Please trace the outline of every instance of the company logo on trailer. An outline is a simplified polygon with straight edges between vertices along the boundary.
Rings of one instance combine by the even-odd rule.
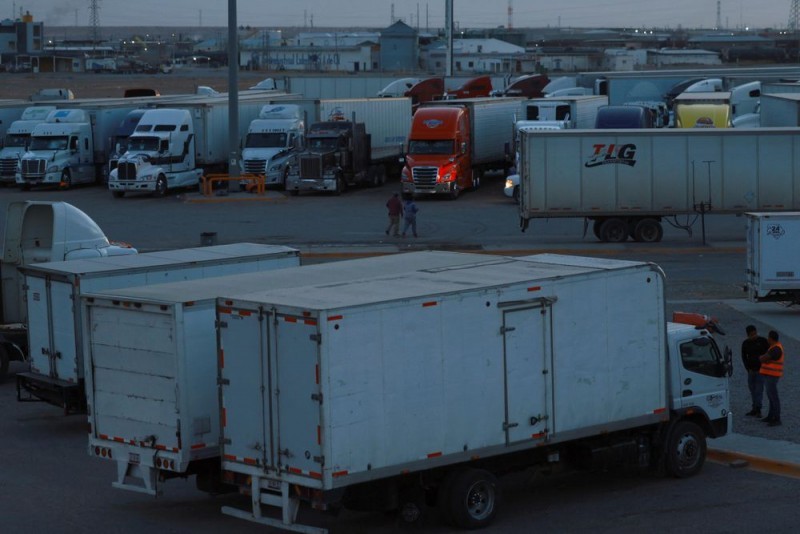
[[[443,124],[443,121],[438,119],[429,119],[422,122],[427,127],[431,129],[437,128]]]
[[[636,163],[635,157],[636,153],[636,144],[625,144],[621,145],[611,144],[593,144],[594,153],[585,161],[585,167],[589,168],[604,165],[614,164],[625,165],[633,167]]]
[[[785,235],[785,231],[783,227],[779,224],[769,224],[766,230],[766,234],[772,237],[777,240]]]

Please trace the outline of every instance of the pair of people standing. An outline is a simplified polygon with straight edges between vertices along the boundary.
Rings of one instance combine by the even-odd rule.
[[[766,417],[761,419],[770,426],[778,426],[782,425],[780,401],[777,388],[777,384],[783,373],[784,351],[777,332],[771,330],[766,339],[758,335],[756,327],[750,324],[746,329],[747,338],[742,345],[742,359],[748,374],[748,387],[751,394],[752,404],[751,411],[746,413],[747,416],[761,417],[763,393],[765,390],[769,401],[769,410]]]
[[[414,237],[418,237],[416,221],[416,217],[419,210],[416,204],[411,196],[406,197],[405,201],[401,202],[398,193],[394,193],[392,197],[387,201],[386,206],[388,209],[389,225],[384,232],[387,236],[391,232],[393,236],[399,237],[399,225],[401,217],[404,223],[401,237],[405,237],[409,228],[411,228]]]

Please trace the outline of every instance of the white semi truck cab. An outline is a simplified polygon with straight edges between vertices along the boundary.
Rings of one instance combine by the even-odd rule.
[[[245,173],[264,175],[267,185],[285,186],[290,161],[296,152],[304,147],[304,123],[300,107],[293,104],[279,104],[277,105],[265,105],[261,110],[258,118],[250,123],[242,151],[242,168]]]
[[[50,112],[44,122],[35,126],[32,132],[28,150],[21,158],[19,170],[16,175],[16,183],[24,189],[37,185],[49,184],[67,188],[76,183],[95,181],[96,173],[93,154],[94,146],[91,118],[84,109],[58,109]]]
[[[181,109],[151,109],[143,114],[135,130],[128,139],[128,150],[119,160],[116,168],[110,172],[108,186],[114,197],[122,197],[128,192],[145,192],[164,197],[168,189],[198,186],[203,171],[195,166],[195,141],[193,124],[190,111]]]
[[[21,157],[25,153],[30,142],[31,133],[37,125],[44,122],[51,111],[56,110],[55,106],[33,106],[25,109],[20,119],[12,122],[5,134],[3,146],[0,150],[0,183],[15,183]]]

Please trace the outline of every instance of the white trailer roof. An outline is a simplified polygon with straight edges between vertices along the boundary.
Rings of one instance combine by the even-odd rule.
[[[546,254],[518,258],[498,257],[495,261],[475,264],[445,266],[437,269],[427,269],[367,279],[309,285],[303,287],[302,291],[289,288],[275,288],[234,297],[235,305],[240,305],[244,302],[287,306],[310,310],[340,309],[383,302],[450,294],[470,290],[483,290],[515,284],[530,283],[534,286],[542,282],[601,271],[643,268],[660,272],[657,266],[648,263],[577,257]]]
[[[427,269],[436,269],[456,265],[495,264],[506,260],[489,255],[438,251],[423,251],[309,265],[294,268],[217,277],[212,280],[201,280],[167,283],[150,287],[146,286],[111,290],[88,296],[123,298],[150,302],[175,303],[193,302],[245,294],[249,295],[263,288],[285,288],[291,292],[297,292],[297,288],[310,285],[339,283],[352,280],[388,276],[401,272],[416,272]]]
[[[159,266],[201,263],[215,261],[219,262],[228,259],[232,262],[241,257],[267,256],[291,253],[297,253],[296,249],[284,246],[247,243],[233,244],[163,251],[129,255],[91,258],[33,264],[20,269],[27,274],[39,274],[84,275],[102,272],[146,270],[150,267]]]

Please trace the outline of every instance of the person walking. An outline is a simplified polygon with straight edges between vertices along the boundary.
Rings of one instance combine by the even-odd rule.
[[[777,383],[783,374],[784,352],[782,345],[779,340],[779,334],[775,331],[769,331],[767,338],[769,349],[760,358],[761,365],[759,371],[764,379],[764,385],[769,403],[769,410],[767,416],[761,420],[765,422],[770,426],[781,426],[781,410],[779,397],[777,387]]]
[[[406,234],[410,226],[414,237],[418,237],[416,218],[419,210],[413,199],[413,196],[408,196],[405,201],[403,207],[404,221],[404,225],[402,233],[402,237],[406,237]]]
[[[749,325],[745,328],[747,337],[743,342],[741,348],[741,355],[744,366],[747,373],[748,385],[751,397],[751,410],[744,415],[749,416],[762,417],[761,410],[762,406],[764,383],[764,379],[760,372],[761,363],[760,356],[766,353],[769,349],[769,345],[767,339],[758,335],[757,328],[753,325]]]
[[[389,225],[384,233],[388,235],[392,232],[393,237],[399,237],[399,233],[400,219],[403,214],[403,206],[398,193],[394,193],[391,198],[387,201],[386,206],[388,209]]]

